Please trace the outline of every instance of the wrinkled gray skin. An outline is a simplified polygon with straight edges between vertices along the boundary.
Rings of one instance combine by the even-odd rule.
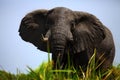
[[[39,49],[43,51],[47,52],[47,44],[49,41],[49,46],[51,54],[52,52],[52,57],[54,68],[55,69],[60,69],[65,68],[68,64],[68,54],[70,58],[70,64],[74,66],[75,68],[79,68],[79,66],[81,66],[85,68],[85,71],[89,60],[93,54],[94,52],[95,47],[97,52],[96,55],[96,60],[98,63],[98,64],[102,63],[99,67],[99,69],[103,69],[105,70],[111,67],[112,65],[115,53],[115,48],[112,35],[110,31],[94,16],[88,13],[84,12],[73,11],[69,9],[62,7],[58,7],[51,10],[37,10],[32,12],[28,14],[22,19],[19,31],[22,38],[24,40],[33,44]]]

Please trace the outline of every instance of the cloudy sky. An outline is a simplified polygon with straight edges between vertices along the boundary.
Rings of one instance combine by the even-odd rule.
[[[72,10],[83,11],[91,13],[98,17],[104,25],[105,25],[110,29],[113,34],[114,39],[116,48],[116,53],[114,63],[114,65],[116,65],[120,63],[120,37],[120,13],[120,0],[0,0],[0,69],[3,69],[12,73],[16,73],[17,68],[22,72],[27,72],[27,66],[28,66],[34,69],[35,68],[39,66],[42,62],[46,62],[47,60],[47,53],[43,52],[39,50],[31,44],[23,41],[20,37],[18,31],[21,20],[27,13],[37,9],[51,9],[55,7],[66,7],[72,9]]]

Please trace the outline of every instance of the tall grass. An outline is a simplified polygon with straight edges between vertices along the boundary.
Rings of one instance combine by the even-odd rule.
[[[30,73],[26,74],[22,73],[12,74],[9,72],[3,71],[5,70],[1,71],[0,72],[0,80],[120,80],[120,65],[119,65],[116,67],[114,67],[106,72],[107,73],[100,74],[102,73],[96,74],[96,71],[95,73],[93,69],[93,72],[91,68],[88,68],[86,72],[83,72],[81,69],[82,75],[79,75],[78,71],[77,70],[73,68],[72,70],[52,70],[51,64],[47,63],[42,63],[38,68],[34,70],[35,69],[32,69],[29,67],[28,66],[29,72]],[[105,75],[104,77],[102,76]]]
[[[83,71],[81,67],[79,68],[81,69],[77,70],[72,66],[69,66],[63,70],[53,70],[52,67],[52,63],[50,59],[50,55],[48,52],[48,62],[43,62],[38,68],[34,69],[33,69],[29,67],[28,66],[29,71],[28,69],[28,74],[20,73],[19,69],[18,71],[17,69],[17,73],[16,75],[5,71],[6,70],[0,71],[0,80],[120,80],[120,65],[116,66],[118,67],[113,67],[104,73],[98,72],[96,72],[96,68],[99,67],[95,65],[95,60],[96,50],[95,50],[93,55],[89,61],[88,64],[86,72]],[[68,59],[68,63],[69,65],[69,61]]]

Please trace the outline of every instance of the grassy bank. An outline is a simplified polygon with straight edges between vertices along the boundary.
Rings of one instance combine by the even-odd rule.
[[[79,76],[78,71],[74,70],[76,69],[70,70],[69,69],[63,70],[52,70],[51,66],[52,65],[48,63],[44,63],[42,64],[36,69],[35,70],[28,67],[29,68],[29,72],[28,74],[20,73],[20,72],[15,75],[5,71],[0,71],[0,80],[109,80],[110,77],[113,80],[120,80],[120,65],[119,65],[116,67],[114,67],[106,72],[107,73],[102,74],[100,73],[98,74],[97,75],[95,71],[90,68],[89,67],[85,73],[83,71],[82,74],[83,75]]]
[[[20,73],[18,70],[16,75],[14,74],[12,74],[3,70],[1,71],[0,72],[0,80],[120,80],[120,63],[118,66],[114,66],[110,69],[104,73],[98,72],[96,72],[95,59],[95,52],[94,54],[89,61],[87,68],[87,70],[88,71],[84,72],[83,71],[81,68],[81,66],[79,70],[73,69],[75,68],[71,66],[67,66],[69,67],[63,70],[52,70],[52,64],[50,60],[50,56],[48,54],[48,61],[47,63],[43,63],[36,69],[31,69],[29,66],[28,69],[29,69],[28,74]]]

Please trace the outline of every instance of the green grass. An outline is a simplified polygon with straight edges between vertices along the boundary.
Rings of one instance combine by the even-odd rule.
[[[50,60],[50,55],[48,52],[48,62],[45,62],[40,65],[37,69],[33,69],[29,67],[28,68],[28,73],[26,74],[22,73],[21,74],[19,70],[17,70],[17,74],[16,75],[5,71],[6,70],[1,70],[0,73],[0,80],[120,80],[120,64],[117,66],[116,67],[114,66],[110,69],[104,73],[99,72],[97,73],[96,74],[95,56],[96,50],[93,55],[89,61],[87,68],[87,71],[85,72],[84,73],[82,69],[81,66],[79,70],[77,70],[73,67],[69,66],[67,66],[69,67],[63,70],[52,70],[52,62]]]
[[[64,70],[52,70],[51,63],[42,63],[38,68],[34,70],[35,69],[32,69],[29,67],[28,66],[29,72],[28,74],[20,73],[20,72],[15,75],[16,74],[12,74],[3,70],[0,71],[0,80],[109,80],[110,77],[113,80],[120,80],[120,65],[119,65],[116,67],[114,67],[106,72],[107,73],[100,74],[102,73],[96,74],[96,72],[90,67],[88,67],[86,72],[82,72],[82,73],[81,77],[78,73],[80,71],[75,70],[74,68],[71,70],[68,69]]]

